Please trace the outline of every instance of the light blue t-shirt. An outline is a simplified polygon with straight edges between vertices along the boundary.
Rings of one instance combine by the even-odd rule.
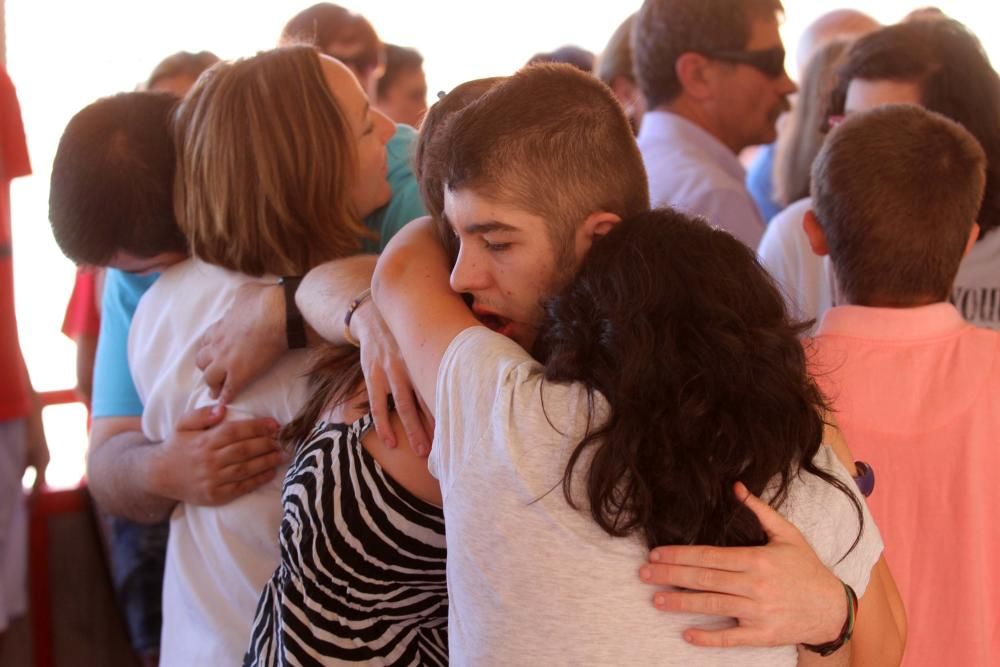
[[[110,268],[106,271],[102,301],[100,327],[94,367],[92,406],[93,418],[137,416],[142,415],[142,405],[136,390],[128,367],[127,356],[128,333],[134,312],[142,296],[160,274],[137,275]]]
[[[139,300],[159,275],[138,276],[109,268],[106,276],[101,317],[101,324],[94,369],[92,416],[96,418],[111,417],[141,416],[143,410],[128,367],[127,357],[128,331]],[[379,241],[364,241],[363,251],[370,253],[380,252],[396,233],[409,222],[426,214],[412,168],[412,154],[418,133],[407,125],[397,125],[395,134],[387,144],[387,177],[392,190],[392,198],[389,203],[365,219],[365,225],[379,234]]]
[[[776,144],[772,143],[762,147],[754,158],[747,170],[746,185],[765,223],[767,223],[782,210],[782,206],[774,200],[773,174]]]

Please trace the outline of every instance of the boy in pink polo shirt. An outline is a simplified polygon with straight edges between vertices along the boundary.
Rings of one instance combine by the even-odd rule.
[[[977,141],[958,124],[915,106],[891,105],[851,117],[831,133],[813,167],[813,209],[803,221],[814,252],[831,255],[842,304],[826,313],[813,340],[813,368],[855,456],[872,464],[877,483],[868,503],[885,540],[885,555],[899,585],[910,624],[904,665],[1000,666],[1000,520],[995,516],[1000,496],[1000,333],[970,326],[947,300],[960,262],[978,237],[975,218],[984,190],[986,158]]]

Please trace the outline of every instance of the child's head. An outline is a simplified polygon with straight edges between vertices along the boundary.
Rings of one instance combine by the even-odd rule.
[[[904,307],[946,300],[963,256],[979,230],[974,227],[985,184],[986,156],[975,138],[959,124],[915,105],[889,105],[851,116],[830,134],[812,168],[813,211],[807,216],[806,228],[816,252],[829,251],[843,300],[856,305]]]
[[[108,265],[128,271],[157,270],[187,254],[186,240],[175,219],[172,194],[175,171],[174,145],[170,134],[170,120],[177,103],[177,97],[166,93],[134,92],[101,99],[85,107],[72,118],[62,135],[52,168],[49,204],[49,216],[55,238],[63,252],[75,262],[99,266]]]

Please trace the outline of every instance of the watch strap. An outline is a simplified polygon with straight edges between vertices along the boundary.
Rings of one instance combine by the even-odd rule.
[[[298,349],[305,348],[307,343],[304,318],[299,310],[295,301],[295,294],[302,280],[302,276],[284,276],[278,279],[284,291],[285,305],[285,330],[288,349]]]

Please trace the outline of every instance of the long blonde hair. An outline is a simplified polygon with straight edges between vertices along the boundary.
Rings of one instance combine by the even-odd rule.
[[[177,159],[174,199],[178,224],[187,236],[193,254],[207,262],[250,275],[300,275],[319,263],[359,251],[361,237],[370,236],[350,202],[359,173],[354,137],[347,120],[327,86],[316,51],[307,47],[288,47],[263,52],[251,58],[216,65],[203,76],[177,110],[174,125]]]
[[[835,84],[836,68],[846,55],[850,42],[846,40],[836,40],[819,49],[808,62],[794,107],[779,135],[775,149],[774,178],[774,195],[777,203],[786,206],[809,195],[811,166],[824,141],[823,128],[828,119],[824,117],[828,107],[829,96]]]

